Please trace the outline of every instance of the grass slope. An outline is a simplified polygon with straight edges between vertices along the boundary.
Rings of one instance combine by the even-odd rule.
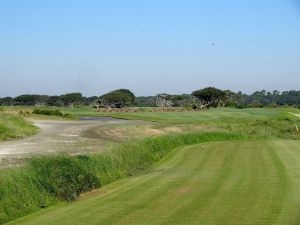
[[[175,150],[145,174],[116,182],[101,189],[83,196],[81,200],[71,204],[61,204],[25,217],[11,223],[11,225],[20,224],[29,225],[34,224],[57,225],[62,224],[83,225],[98,224],[109,225],[136,224],[140,225],[159,224],[207,224],[242,225],[269,224],[285,224],[290,225],[299,224],[300,196],[299,192],[300,182],[298,178],[300,174],[300,145],[299,141],[277,140],[275,141],[244,141],[216,142],[190,146]]]
[[[122,178],[138,174],[159,161],[174,149],[180,146],[212,141],[229,140],[239,140],[244,138],[243,136],[236,134],[217,132],[210,132],[198,133],[194,133],[172,134],[147,138],[142,140],[130,141],[99,154],[81,155],[76,156],[60,155],[54,155],[37,157],[30,159],[28,164],[14,169],[1,170],[0,177],[0,224],[23,216],[38,210],[42,207],[46,207],[61,200],[74,200],[82,193],[113,182]]]
[[[33,134],[37,132],[37,129],[34,125],[30,123],[20,116],[7,114],[3,113],[0,113],[0,141],[12,138],[20,138]]]

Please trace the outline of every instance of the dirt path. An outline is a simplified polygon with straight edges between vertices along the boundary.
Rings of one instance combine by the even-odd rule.
[[[123,124],[134,123],[134,121],[130,121],[108,118],[97,120],[89,120],[87,119],[75,121],[33,120],[33,123],[40,128],[40,132],[36,135],[24,139],[0,142],[0,167],[9,164],[13,164],[25,157],[35,154],[39,154],[55,152],[67,152],[74,153],[100,150],[105,146],[113,142],[104,137],[90,136],[86,135],[87,131],[92,130],[96,128],[101,129],[101,127],[113,126],[117,124]]]

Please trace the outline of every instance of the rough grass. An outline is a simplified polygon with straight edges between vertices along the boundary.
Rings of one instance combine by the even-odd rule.
[[[239,118],[221,118],[216,121],[215,124],[218,128],[239,133],[253,137],[269,139],[272,138],[296,139],[300,139],[300,132],[298,132],[296,126],[300,124],[300,120],[296,118],[293,118],[288,115],[275,115],[277,116],[260,117],[262,118],[257,117]]]
[[[1,170],[0,179],[0,223],[6,222],[42,208],[47,207],[54,201],[76,199],[81,193],[112,182],[122,178],[134,175],[143,171],[160,160],[175,148],[180,146],[210,141],[243,139],[243,136],[236,134],[217,132],[211,133],[193,133],[177,134],[147,138],[143,140],[131,141],[126,144],[118,146],[104,153],[78,156],[72,157],[65,155],[36,157],[30,160],[27,165],[20,168]]]
[[[206,125],[233,132],[236,132],[258,138],[275,138],[296,139],[300,139],[300,132],[297,132],[296,125],[300,126],[300,118],[290,115],[289,112],[300,113],[299,109],[293,108],[251,108],[243,109],[221,108],[206,110],[195,112],[145,112],[123,113],[125,112],[118,113],[114,112],[110,113],[97,112],[83,107],[84,108],[62,109],[63,111],[80,116],[86,115],[95,116],[110,116],[119,118],[141,120],[150,121],[168,124],[179,124]]]
[[[145,173],[141,175],[119,181],[107,186],[100,190],[83,196],[81,200],[71,204],[57,205],[46,210],[35,213],[10,223],[28,225],[38,224],[45,225],[87,225],[91,224],[116,225],[124,224],[139,225],[157,225],[161,224],[168,225],[195,224],[242,225],[283,225],[295,225],[299,224],[300,182],[298,178],[300,169],[299,163],[300,155],[300,148],[299,141],[278,140],[276,141],[237,141],[206,143],[177,149]]]
[[[0,141],[9,139],[14,138],[21,138],[26,136],[31,135],[37,132],[37,127],[36,127],[31,123],[27,121],[22,117],[21,116],[13,115],[2,113],[0,113]]]
[[[108,116],[127,119],[132,119],[157,122],[167,124],[182,125],[186,124],[193,125],[206,125],[233,132],[238,132],[245,135],[251,135],[252,137],[263,138],[277,138],[300,139],[300,133],[296,131],[296,125],[300,126],[300,118],[290,115],[289,112],[300,113],[300,110],[296,108],[248,108],[244,109],[222,108],[191,112],[150,112],[151,108],[146,110],[143,112],[133,112],[129,113],[123,112],[98,112],[89,107],[76,107],[72,108],[62,107],[42,107],[43,110],[58,110],[65,114],[76,116]],[[31,110],[34,108],[26,107],[4,107],[5,110],[11,112],[22,110]]]
[[[33,109],[32,113],[35,114],[39,115],[56,116],[68,118],[72,118],[72,115],[69,113],[62,113],[60,110],[56,109],[52,109],[37,108]]]
[[[76,158],[66,155],[62,155],[58,156],[45,156],[37,158],[30,159],[30,168],[33,172],[38,181],[41,185],[46,191],[48,193],[52,194],[61,200],[65,200],[68,201],[77,199],[80,194],[91,190],[100,186],[100,183],[96,176],[86,168],[85,161],[80,163],[80,158]]]

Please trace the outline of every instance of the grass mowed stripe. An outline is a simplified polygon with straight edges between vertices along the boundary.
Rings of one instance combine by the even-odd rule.
[[[300,186],[300,149],[300,145],[299,141],[287,141],[277,140],[270,143],[270,148],[275,144],[278,148],[277,154],[285,166],[288,176],[291,181],[290,183],[291,185],[288,190],[289,192],[289,200],[285,203],[286,207],[284,209],[282,213],[282,217],[287,214],[291,216],[286,224],[300,224],[300,213],[299,215],[300,207],[300,194],[299,190]]]
[[[9,224],[45,224],[49,225],[70,224],[102,224],[106,225],[137,224],[220,224],[228,225],[235,224],[297,224],[297,211],[300,207],[299,195],[296,190],[300,188],[299,173],[300,145],[299,141],[285,141],[253,142],[249,141],[217,142],[202,144],[178,149],[172,152],[162,161],[145,174],[116,182],[101,189],[83,196],[79,201],[69,204],[62,204],[33,214],[15,221]]]

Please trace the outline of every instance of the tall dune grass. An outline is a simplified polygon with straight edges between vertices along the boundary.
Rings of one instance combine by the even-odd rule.
[[[12,115],[4,113],[0,113],[0,141],[2,140],[6,140],[12,138],[19,138],[31,135],[37,132],[38,128],[36,127],[31,123],[27,121],[22,117],[17,115]]]
[[[39,209],[44,208],[60,200],[74,200],[82,193],[102,186],[122,178],[134,175],[148,168],[152,165],[160,160],[174,149],[180,146],[195,144],[203,142],[223,140],[235,140],[244,139],[243,136],[237,134],[217,132],[209,132],[205,133],[194,133],[174,134],[147,138],[143,140],[128,141],[127,143],[113,147],[111,150],[101,153],[95,154],[81,155],[72,157],[67,155],[47,156],[36,157],[29,160],[27,164],[18,168],[1,170],[0,179],[0,222],[1,224],[10,220],[23,216]]]

